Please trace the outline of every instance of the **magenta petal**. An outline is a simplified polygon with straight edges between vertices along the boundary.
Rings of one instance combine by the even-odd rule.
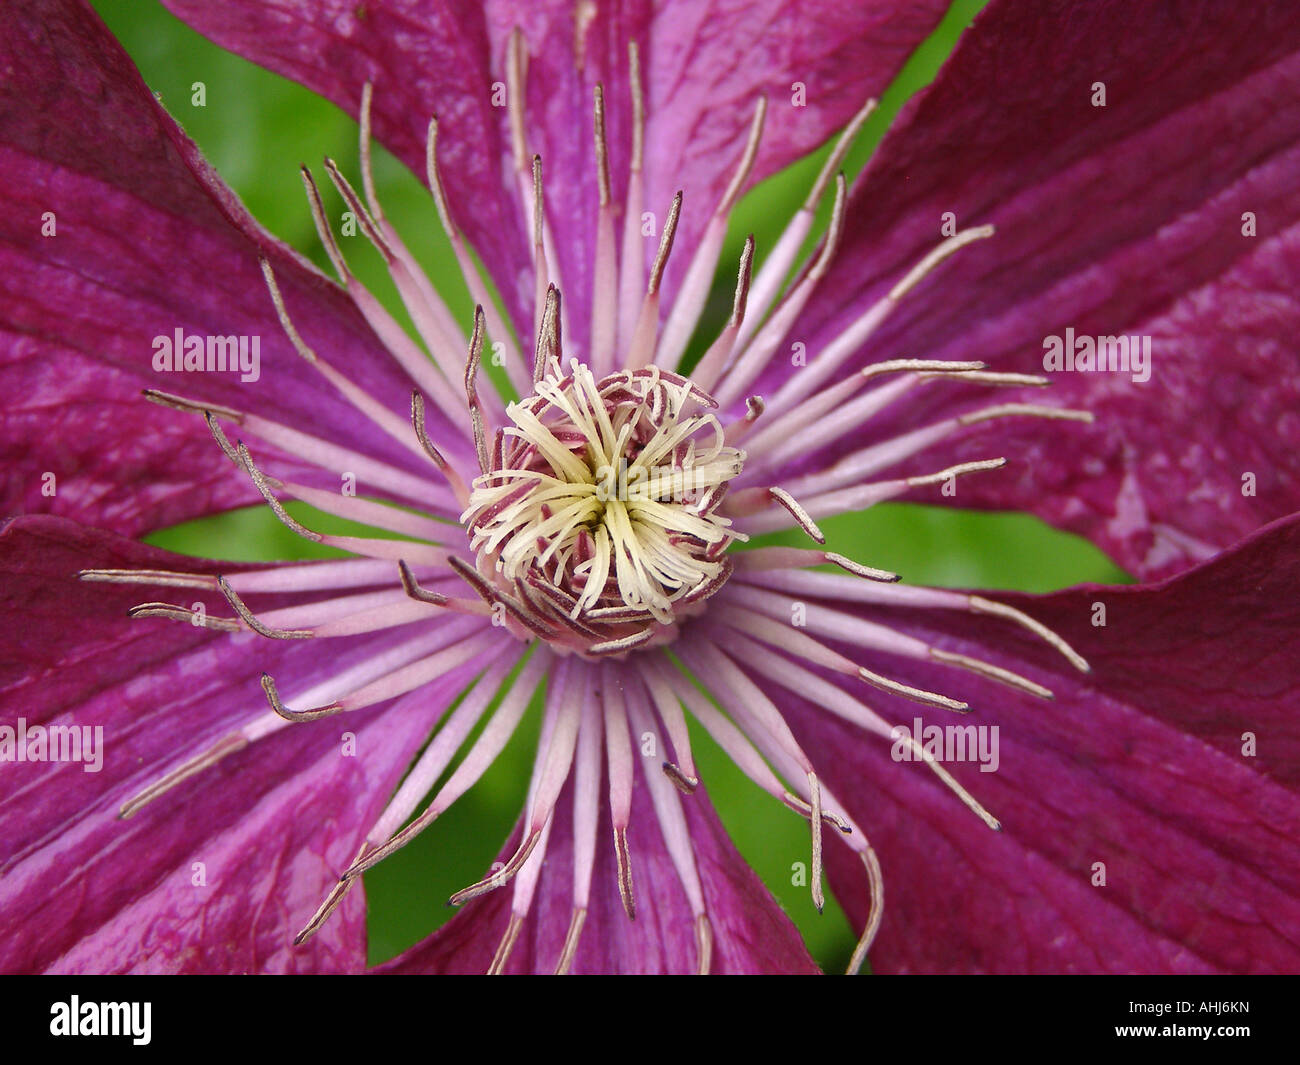
[[[1300,507],[1300,366],[1294,341],[1300,325],[1300,195],[1294,177],[1300,164],[1300,11],[1288,4],[1178,6],[995,0],[976,21],[927,93],[908,106],[877,152],[850,201],[844,245],[821,291],[792,335],[807,343],[809,360],[938,242],[946,211],[960,228],[995,223],[997,235],[961,251],[910,295],[853,360],[857,364],[898,356],[986,360],[996,369],[1043,373],[1044,338],[1055,334],[1152,336],[1151,380],[1137,384],[1125,373],[1051,373],[1052,389],[1017,395],[930,385],[863,430],[857,446],[984,403],[1015,399],[1085,408],[1097,415],[1093,427],[1021,419],[982,425],[919,458],[930,471],[967,458],[1007,455],[1013,472],[963,481],[957,504],[1034,510],[1049,521],[1086,534],[1137,575],[1163,576]],[[1105,83],[1106,105],[1092,106],[1098,83]],[[1255,475],[1254,495],[1242,491],[1246,473]],[[1248,211],[1259,235],[1242,235]],[[919,499],[948,502],[932,489]]]
[[[0,724],[102,726],[102,769],[89,773],[79,762],[0,762],[4,783],[0,812],[0,971],[351,971],[365,965],[364,903],[357,892],[319,935],[300,949],[290,943],[346,865],[442,708],[470,679],[464,669],[385,708],[288,728],[239,752],[160,797],[127,821],[116,818],[120,804],[169,769],[267,710],[257,677],[268,669],[283,687],[299,687],[379,651],[386,639],[281,642],[222,635],[189,625],[125,618],[126,608],[142,599],[139,588],[79,582],[74,575],[81,567],[154,567],[211,572],[214,566],[120,540],[52,517],[13,520],[0,534],[0,624],[5,652],[0,664]],[[343,732],[354,732],[356,756],[345,755]]]
[[[8,201],[0,225],[0,381],[7,399],[0,446],[6,477],[0,513],[50,511],[131,535],[254,499],[257,493],[215,448],[201,419],[144,402],[141,389],[154,388],[264,415],[409,469],[424,470],[408,452],[361,417],[295,353],[280,328],[258,266],[259,255],[271,259],[300,332],[356,381],[395,410],[406,409],[410,386],[341,291],[256,224],[155,100],[132,65],[94,13],[79,3],[48,1],[6,6],[0,16],[0,160]],[[153,370],[154,337],[173,337],[178,328],[187,335],[260,337],[259,379],[246,382],[230,372],[164,373]],[[312,480],[317,476],[299,461],[288,457],[278,472]]]
[[[844,727],[821,708],[782,692],[782,705],[820,773],[868,834],[881,857],[886,883],[885,921],[871,960],[877,971],[1295,972],[1300,964],[1300,657],[1294,652],[1300,637],[1300,517],[1271,525],[1236,548],[1176,579],[1144,587],[1084,587],[1041,597],[997,594],[1059,632],[1090,660],[1092,674],[1079,675],[1051,650],[1009,623],[947,611],[893,611],[875,618],[945,648],[985,658],[1050,686],[1055,702],[1035,700],[946,669],[887,663],[893,676],[969,700],[974,713],[958,719],[883,695],[866,700],[898,724],[999,726],[1001,763],[994,773],[954,763],[953,774],[1004,823],[1002,833],[991,832],[921,766],[891,761],[891,744]],[[861,865],[835,848],[827,852],[836,892],[858,924],[864,919]],[[1104,604],[1106,625],[1094,628],[1098,604]],[[1103,862],[1105,886],[1093,884]]]
[[[643,779],[638,779],[633,795],[632,819],[628,830],[637,912],[636,920],[629,920],[620,901],[608,810],[602,810],[592,882],[591,904],[571,971],[576,974],[694,973],[698,958],[691,911],[667,851]],[[705,900],[714,931],[712,973],[816,973],[796,928],[734,847],[702,789],[683,801]],[[558,805],[531,913],[523,924],[505,971],[512,973],[553,973],[562,949],[572,913],[573,789],[569,782]],[[486,973],[509,920],[512,889],[509,885],[470,903],[442,929],[376,971],[384,973]],[[519,838],[518,828],[501,853],[502,862],[513,854]]]

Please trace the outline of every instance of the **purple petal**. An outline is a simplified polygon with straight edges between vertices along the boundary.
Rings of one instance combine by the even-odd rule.
[[[845,727],[821,708],[782,691],[782,707],[823,778],[870,837],[881,857],[886,882],[884,926],[871,956],[876,971],[1126,972],[1283,971],[1300,968],[1300,762],[1300,610],[1294,593],[1300,578],[1300,517],[1271,525],[1238,547],[1176,579],[1144,587],[1083,587],[1042,597],[998,593],[997,598],[1026,611],[1059,633],[1090,660],[1092,673],[1080,675],[1035,638],[1006,622],[947,611],[876,611],[873,618],[947,649],[985,658],[1053,688],[1055,702],[1032,699],[949,669],[889,661],[863,663],[910,683],[969,700],[971,717],[945,716],[882,694],[868,700],[889,720],[904,724],[998,726],[1001,763],[994,773],[955,763],[951,771],[1004,825],[993,833],[920,765],[892,762],[890,744]],[[833,848],[827,851],[834,885],[855,923],[864,921],[861,865]],[[1098,604],[1105,605],[1105,626],[1093,626]],[[1094,886],[1100,866],[1104,862],[1105,886]]]
[[[667,852],[643,779],[638,780],[633,793],[632,819],[628,831],[637,915],[629,921],[620,901],[608,809],[602,810],[592,882],[591,903],[571,972],[589,974],[695,972],[698,958],[691,910]],[[714,936],[712,973],[811,973],[817,971],[792,923],[734,847],[702,789],[682,801]],[[564,943],[572,912],[573,799],[570,781],[558,805],[531,913],[523,924],[505,971],[513,973],[553,973]],[[507,886],[471,902],[447,925],[377,971],[385,973],[486,973],[510,917],[511,887]],[[503,862],[515,852],[519,827],[500,855]]]
[[[213,566],[124,541],[52,517],[15,519],[0,534],[0,630],[8,653],[0,664],[0,724],[102,727],[102,768],[93,773],[77,762],[0,762],[6,783],[0,805],[0,971],[120,972],[355,971],[365,964],[364,903],[355,891],[317,937],[298,949],[291,942],[348,862],[440,711],[470,678],[464,670],[383,709],[288,728],[235,753],[155,800],[127,821],[116,818],[120,804],[175,765],[267,711],[257,678],[263,669],[273,673],[283,689],[322,679],[381,649],[385,633],[369,640],[273,641],[222,635],[188,625],[125,618],[126,608],[142,598],[140,587],[82,583],[74,576],[81,567],[149,567],[212,572]],[[356,755],[348,757],[340,737],[354,732]],[[206,885],[195,885],[201,862]]]
[[[410,386],[341,291],[257,225],[159,105],[97,17],[80,3],[48,1],[6,7],[0,17],[0,167],[10,199],[0,224],[0,380],[8,399],[0,446],[7,473],[1,512],[51,511],[128,534],[148,530],[254,499],[256,493],[215,448],[200,417],[149,405],[139,393],[151,387],[263,415],[421,473],[412,456],[362,418],[293,351],[278,322],[257,263],[263,254],[273,263],[290,312],[304,337],[363,387],[397,411],[407,408]],[[187,335],[260,337],[260,375],[254,382],[228,372],[165,373],[153,371],[154,337],[173,337],[178,328]],[[280,473],[316,479],[300,461],[284,455]],[[43,236],[47,211],[53,215],[55,236]]]
[[[371,0],[360,17],[352,4],[249,0],[214,5],[193,0],[164,0],[170,11],[222,46],[298,81],[356,115],[364,82],[374,82],[374,135],[422,177],[425,169],[425,132],[430,115],[438,114],[440,154],[456,219],[491,270],[522,333],[531,331],[531,288],[524,220],[515,191],[506,108],[492,108],[493,82],[505,83],[507,40],[517,25],[529,49],[527,151],[544,157],[548,211],[556,233],[564,295],[581,346],[586,340],[597,196],[592,137],[592,89],[598,81],[605,85],[614,198],[623,198],[631,142],[627,43],[641,44],[648,116],[645,209],[663,218],[677,188],[686,189],[679,251],[670,266],[665,298],[675,290],[698,236],[732,175],[759,96],[771,97],[768,124],[753,180],[772,173],[824,141],[871,95],[881,92],[947,7],[937,0],[837,0],[815,4],[773,0],[742,4],[688,0],[576,8],[569,2]],[[792,106],[793,83],[804,83],[807,106]]]
[[[1300,327],[1300,196],[1294,178],[1300,159],[1300,11],[1288,4],[1171,6],[1105,2],[1086,5],[995,0],[976,21],[925,96],[910,103],[875,155],[849,203],[845,241],[830,275],[792,335],[807,344],[809,360],[939,242],[944,212],[953,212],[959,229],[993,222],[997,235],[960,252],[910,294],[850,365],[897,356],[985,360],[995,369],[1043,373],[1044,338],[1056,334],[1153,337],[1151,380],[1138,384],[1126,373],[1051,373],[1052,389],[1017,395],[933,385],[899,403],[852,441],[856,447],[984,403],[1013,399],[1083,408],[1097,415],[1093,427],[1022,419],[982,425],[924,455],[926,471],[969,458],[1008,455],[1012,472],[963,481],[956,504],[1033,510],[1055,524],[1084,533],[1138,575],[1161,575],[1186,566],[1300,506],[1300,376],[1294,339]],[[1254,216],[1258,236],[1243,236],[1244,213]],[[1106,106],[1093,106],[1098,83],[1105,83]],[[1242,489],[1246,473],[1255,475],[1254,495]],[[932,489],[922,498],[948,502]]]

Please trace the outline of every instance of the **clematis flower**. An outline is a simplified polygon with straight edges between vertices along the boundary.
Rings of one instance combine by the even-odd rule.
[[[877,93],[940,14],[935,4],[601,6],[239,3],[167,5],[215,40],[306,83],[360,117],[359,185],[333,160],[324,169],[386,265],[421,344],[359,282],[331,227],[314,174],[304,169],[306,201],[339,279],[333,283],[258,227],[155,101],[126,57],[83,4],[48,0],[1,14],[5,366],[11,522],[4,527],[5,727],[13,728],[0,803],[0,966],[7,970],[351,971],[365,964],[361,875],[411,839],[476,783],[540,691],[543,721],[525,811],[497,866],[453,898],[462,913],[385,971],[811,971],[798,934],[725,837],[693,764],[688,713],[762,790],[809,822],[809,887],[820,904],[823,863],[877,970],[1269,970],[1297,965],[1296,635],[1295,402],[1294,61],[1300,18],[1282,5],[1161,12],[994,1],[925,94],[907,108],[851,194],[836,169]],[[915,588],[825,543],[819,519],[893,498],[929,498],[961,477],[962,501],[1032,510],[1094,539],[1155,584],[1030,596]],[[740,192],[835,133],[837,145],[784,236],[756,268],[752,241],[737,264],[731,315],[694,365],[684,363]],[[303,537],[352,552],[340,561],[237,567],[176,557],[128,537],[256,498]],[[472,324],[455,321],[378,203],[368,166],[371,134],[427,176],[435,209],[478,305]],[[1151,379],[1042,371],[1043,338],[1065,332],[1154,337]],[[1002,739],[996,772],[944,762],[921,737],[967,713]],[[289,515],[288,498],[401,537],[325,535]],[[103,727],[102,768],[48,758],[69,727]],[[798,257],[823,196],[833,202],[830,228],[804,263]],[[230,369],[231,338],[258,338],[258,361]],[[750,537],[796,530],[809,546],[753,546]]]

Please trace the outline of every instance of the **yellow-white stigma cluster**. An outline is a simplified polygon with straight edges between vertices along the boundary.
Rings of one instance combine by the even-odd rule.
[[[496,434],[489,472],[477,478],[463,518],[478,556],[478,572],[517,608],[508,617],[551,642],[585,654],[608,654],[672,638],[676,622],[725,583],[731,565],[723,553],[733,540],[744,539],[717,510],[730,482],[743,468],[744,452],[727,445],[710,396],[679,375],[654,367],[618,372],[598,380],[588,367],[572,359],[568,376],[543,375],[530,398],[507,407],[510,423]]]

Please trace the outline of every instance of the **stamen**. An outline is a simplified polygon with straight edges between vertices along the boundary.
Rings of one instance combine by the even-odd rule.
[[[738,552],[735,557],[735,568],[750,571],[783,570],[820,564],[833,564],[856,576],[875,581],[891,583],[902,579],[897,574],[861,564],[838,553],[799,548],[767,547]]]
[[[695,928],[698,960],[697,975],[706,976],[710,974],[713,948],[713,933],[711,925],[706,914],[700,913],[695,920]]]
[[[508,373],[512,373],[512,383],[523,392],[527,387],[522,375],[523,363],[512,334],[499,312],[486,287],[476,265],[469,254],[458,226],[453,222],[437,162],[437,142],[438,122],[435,116],[429,122],[426,155],[426,166],[429,185],[435,201],[436,209],[472,298],[486,317],[486,329],[504,349],[503,360]],[[528,173],[525,165],[523,172]]]
[[[827,271],[836,252],[843,232],[846,196],[846,181],[842,173],[836,177],[836,194],[829,227],[820,251],[805,274],[777,307],[769,319],[757,333],[728,372],[718,390],[720,403],[728,404],[753,382],[768,363],[783,338],[787,335]]]
[[[1056,649],[1079,671],[1085,673],[1090,672],[1090,667],[1087,661],[1072,648],[1064,639],[1041,623],[1013,607],[973,595],[969,597],[969,603],[974,612],[988,614],[1010,619],[1037,635]]]
[[[606,375],[613,368],[618,312],[618,265],[616,252],[606,136],[603,86],[597,84],[594,89],[594,131],[599,201],[592,283],[592,309],[589,364],[598,375]]]
[[[162,406],[188,413],[206,414],[211,413],[242,425],[246,417],[243,412],[224,406],[191,400],[155,389],[144,389],[141,394],[147,400]]]
[[[731,624],[736,630],[735,638],[749,644],[749,635],[777,649],[839,673],[864,680],[873,685],[916,700],[960,712],[967,710],[967,704],[907,686],[875,674],[802,632],[793,630],[784,622],[744,606],[723,603],[713,610],[710,618]],[[817,626],[820,634],[829,635],[825,626]],[[742,593],[733,593],[733,599],[744,601]]]
[[[811,804],[792,792],[785,791],[780,797],[784,804],[789,808],[811,822],[813,812]],[[853,834],[853,827],[834,813],[823,808],[820,812],[821,822],[845,835]]]
[[[394,835],[393,831],[414,809],[428,785],[443,772],[459,744],[459,728],[452,728],[452,723],[441,729],[366,838],[374,850],[346,870],[343,875],[347,880],[359,876],[414,839],[476,783],[505,747],[522,717],[543,674],[549,655],[540,652],[533,654],[504,696],[499,707],[459,765],[421,814]],[[476,705],[480,698],[484,706],[500,684],[496,674],[506,672],[499,666],[471,689],[457,712],[467,708],[463,721],[465,735],[477,722],[480,708]],[[507,658],[505,668],[513,664]],[[446,733],[451,739],[440,739]]]
[[[1007,669],[964,655],[931,647],[930,654],[937,660],[966,669],[1043,699],[1051,700],[1055,697],[1051,690]]]
[[[744,660],[747,667],[773,679],[788,690],[825,708],[847,721],[892,742],[903,742],[908,746],[914,760],[922,762],[974,813],[992,829],[1000,832],[1001,824],[918,742],[905,732],[896,732],[865,706],[842,689],[797,663],[777,656],[751,653]],[[766,752],[782,772],[792,776],[796,767],[802,772],[808,772],[797,746],[769,745]],[[729,633],[727,646],[754,647],[754,643],[735,633]],[[747,703],[741,702],[732,706],[734,715],[745,716]],[[763,740],[763,733],[755,735],[756,742]]]
[[[548,372],[558,380],[562,375],[560,364],[563,356],[562,347],[561,293],[554,285],[550,285],[547,290],[534,357],[533,377],[534,389]]]
[[[922,486],[942,482],[954,477],[968,473],[994,470],[1004,467],[1007,461],[1005,457],[1000,457],[995,459],[985,460],[976,460],[957,464],[931,474],[912,476],[904,479],[906,484],[911,487]]]
[[[290,318],[272,268],[268,260],[261,258],[260,266],[281,326],[297,353],[332,384],[342,396],[373,423],[409,450],[416,451],[406,424],[385,405],[376,400],[327,363],[321,360],[313,349],[304,341]]]
[[[617,878],[621,901],[629,919],[635,919],[635,903],[629,853],[626,838],[626,830],[630,820],[631,798],[633,782],[633,759],[628,720],[622,690],[609,664],[602,667],[601,695],[605,729],[609,804],[617,866]]]
[[[1008,403],[957,416],[957,422],[964,426],[991,419],[1017,415],[1092,423],[1095,419],[1090,411],[1015,403]]]
[[[519,871],[538,843],[541,835],[541,829],[536,829],[528,835],[512,857],[502,868],[472,885],[453,894],[448,901],[448,905],[457,907],[503,886]]]
[[[533,158],[533,192],[532,196],[534,281],[534,335],[538,334],[542,327],[547,295],[550,287],[549,263],[544,244],[544,195],[542,158],[536,154]],[[536,362],[536,350],[533,356]]]
[[[314,488],[268,476],[266,482],[275,492],[288,495],[306,503],[323,512],[365,525],[435,544],[441,543],[451,530],[447,523],[380,502],[357,497],[342,495],[336,491]]]
[[[693,795],[698,786],[699,782],[698,778],[686,775],[678,766],[671,762],[665,761],[662,765],[663,772],[678,790],[686,795]]]
[[[449,601],[449,597],[439,592],[427,590],[421,587],[412,573],[410,568],[405,560],[399,560],[398,567],[404,591],[410,597],[420,602],[438,606],[445,606]]]
[[[611,198],[607,143],[606,138],[603,87],[600,83],[594,87],[594,136],[598,185],[599,207],[608,207]]]
[[[868,99],[843,130],[800,209],[792,219],[767,257],[754,285],[753,300],[756,313],[742,332],[736,346],[743,351],[757,327],[762,324],[764,316],[776,298],[814,224],[816,209],[832,177],[839,169],[857,135],[876,106],[876,100]]]
[[[630,857],[626,836],[626,827],[614,827],[614,841],[618,871],[618,886],[623,907],[629,919],[635,919],[636,909]]]
[[[363,85],[359,116],[359,151],[363,188],[369,208],[374,217],[382,222],[384,217],[376,194],[371,163],[371,112],[373,92],[372,83],[368,81]]]
[[[693,759],[687,726],[680,702],[673,694],[669,685],[658,671],[643,671],[643,678],[668,736],[679,765],[668,762],[663,763],[663,769],[675,786],[685,794],[692,794],[698,786],[699,780]]]
[[[791,442],[797,440],[800,453],[808,453],[820,444],[841,434],[845,426],[861,424],[911,388],[921,377],[910,378],[862,396],[846,406],[847,402],[874,376],[900,372],[925,371],[937,375],[957,375],[960,371],[983,369],[983,362],[949,362],[930,360],[899,359],[875,363],[831,386],[818,391],[769,423],[749,444],[748,453],[752,456],[768,453],[765,462],[774,468],[780,460],[796,452]],[[837,411],[835,419],[824,418],[831,411]]]
[[[647,642],[655,636],[654,630],[646,629],[625,637],[593,644],[586,649],[588,654],[596,655],[617,654],[634,648]]]
[[[462,507],[467,505],[469,500],[469,490],[459,472],[450,465],[428,436],[426,425],[424,396],[417,390],[413,390],[411,398],[411,419],[417,439],[424,451],[447,481],[459,503]]]
[[[628,40],[629,75],[629,93],[633,115],[632,128],[631,170],[635,173],[642,171],[645,121],[644,102],[641,73],[639,47],[636,40]]]
[[[854,975],[859,972],[870,948],[879,930],[883,914],[884,895],[883,876],[877,856],[871,847],[867,846],[860,855],[867,872],[870,893],[869,916],[851,958],[846,975]]]
[[[746,581],[771,589],[786,592],[797,596],[847,600],[923,609],[959,609],[1006,618],[1034,633],[1058,651],[1078,670],[1088,672],[1088,663],[1059,635],[1015,608],[980,597],[939,589],[904,586],[865,585],[829,574],[771,568],[761,563],[767,552],[776,553],[795,549],[767,548],[737,554],[737,568],[747,571]],[[746,560],[755,555],[759,556],[758,562],[750,564]]]
[[[863,478],[892,467],[939,442],[949,438],[970,424],[996,418],[1019,416],[1043,417],[1088,422],[1092,416],[1087,412],[1023,404],[1000,404],[936,422],[836,458],[832,464],[819,472],[805,475],[792,482],[790,491],[800,492],[810,488],[818,494],[847,485],[859,483]],[[828,426],[824,423],[809,432],[808,449],[799,451],[805,455],[848,429],[850,424],[836,416],[825,420],[838,423]],[[781,451],[774,451],[766,460],[771,465]]]
[[[798,374],[793,375],[777,394],[774,403],[783,411],[818,387],[842,365],[854,352],[858,351],[904,296],[946,259],[967,245],[993,235],[995,228],[986,225],[962,231],[944,241],[929,253],[898,282],[891,289],[887,295],[843,331]]]
[[[624,220],[619,277],[618,349],[625,352],[630,349],[637,322],[644,273],[641,228],[641,218],[643,203],[643,153],[645,120],[639,48],[635,40],[628,42],[629,89],[632,111],[632,147],[628,181],[624,203]]]
[[[464,375],[464,382],[473,429],[473,434],[481,473],[488,474],[490,467],[490,463],[486,441],[482,406],[479,401],[476,384],[482,353],[485,323],[485,316],[481,306],[475,306],[474,325]]]
[[[1006,458],[964,462],[933,473],[886,481],[872,482],[806,497],[805,511],[816,517],[866,509],[879,503],[901,495],[911,488],[944,482],[952,478],[972,473],[998,469],[1006,465]],[[752,533],[767,532],[790,526],[778,512],[767,512],[746,521],[746,528]],[[816,479],[808,476],[793,483],[796,488],[802,488]],[[842,479],[836,474],[834,480]]]
[[[334,561],[315,561],[303,563],[281,563],[270,569],[250,570],[229,575],[228,580],[232,587],[244,594],[256,592],[302,592],[329,589],[341,589],[388,583],[391,577],[391,565],[381,560],[350,558]]]
[[[859,676],[869,684],[879,689],[928,705],[961,713],[969,712],[969,703],[952,699],[943,695],[909,686],[876,673],[864,667],[859,667]]]
[[[125,584],[147,584],[207,590],[216,588],[216,579],[209,575],[153,570],[89,569],[79,571],[78,578],[83,581]]]
[[[726,603],[714,612],[745,610],[751,614],[742,624],[741,632],[749,632],[783,649],[799,646],[800,654],[830,668],[861,679],[872,685],[917,701],[960,712],[968,709],[968,704],[893,681],[853,663],[813,640],[809,633],[892,654],[923,660],[933,657],[935,650],[923,641],[847,613],[816,604],[816,609],[808,608],[804,618],[807,631],[791,631],[787,623],[789,600],[753,584],[736,582],[728,591]]]
[[[300,946],[317,933],[345,898],[352,886],[352,882],[341,878],[330,891],[309,920],[293,939],[294,946]],[[365,856],[368,850],[368,844],[363,843],[354,860],[354,864]]]
[[[804,508],[786,491],[777,487],[771,487],[765,490],[769,497],[786,509],[803,531],[814,540],[822,545],[827,541],[825,536]]]
[[[681,209],[683,193],[678,190],[670,207],[661,235],[660,243],[653,262],[649,281],[647,285],[647,293],[657,295],[664,271],[671,252]],[[637,368],[629,365],[631,369]]]
[[[666,661],[656,658],[648,662],[650,676],[656,676],[671,688],[675,696],[687,706],[696,720],[740,769],[758,786],[806,818],[811,818],[811,807],[801,799],[786,789],[740,730],[720,712],[679,672],[671,668]],[[847,825],[828,811],[822,811],[822,819],[842,831],[848,831]]]
[[[286,630],[269,628],[256,618],[223,576],[218,576],[217,581],[219,589],[247,626],[255,632],[265,637],[276,639],[301,639],[314,637],[314,633],[307,630]]]
[[[249,745],[249,740],[237,733],[223,738],[211,747],[172,770],[123,803],[119,810],[118,818],[125,819],[130,818],[140,809],[160,796],[201,771],[214,765],[228,755],[243,749]]]
[[[820,789],[815,773],[808,773],[808,785],[810,797],[810,821],[812,837],[812,856],[810,877],[812,900],[819,914],[824,911],[824,893],[822,883],[822,814]]]
[[[573,801],[573,912],[570,927],[556,970],[557,975],[567,972],[576,952],[590,897],[591,880],[594,868],[599,814],[598,794],[602,769],[603,729],[603,710],[599,689],[588,686],[583,690],[582,713],[574,770]]]
[[[528,54],[521,30],[516,26],[511,30],[507,42],[506,70],[507,78],[507,105],[512,147],[516,170],[522,172],[527,167],[527,152],[524,126],[525,90]]]
[[[675,196],[662,230],[660,242],[651,270],[642,307],[624,361],[626,368],[635,371],[651,364],[654,358],[659,318],[659,287],[671,251],[682,204],[682,193],[680,189]]]
[[[767,98],[759,98],[748,138],[742,157],[729,185],[711,217],[681,284],[678,297],[669,315],[654,362],[660,366],[672,369],[678,365],[703,308],[725,236],[728,216],[735,201],[748,178],[757,154],[767,110]]]
[[[151,390],[145,390],[141,393],[147,400],[170,408],[206,416],[210,413],[238,423],[246,434],[257,437],[283,453],[293,455],[328,471],[347,470],[354,472],[359,480],[427,508],[431,499],[438,500],[446,490],[443,485],[411,474],[386,463],[252,414]],[[229,452],[235,462],[241,462],[232,446]],[[458,409],[458,417],[463,416],[463,404]]]
[[[745,315],[755,243],[752,234],[747,237],[741,256],[731,316],[727,325],[702,358],[692,375],[698,386],[706,390],[711,389],[720,377],[734,346]],[[728,402],[719,397],[720,404]]]
[[[169,620],[182,621],[215,631],[226,632],[237,632],[241,630],[239,623],[233,619],[212,617],[178,605],[156,602],[135,605],[127,610],[127,616],[133,619],[150,618],[165,618]]]
[[[347,288],[355,279],[349,268],[326,219],[326,215],[319,189],[309,168],[304,164],[299,168],[311,215],[320,240],[342,284]]]
[[[583,925],[587,915],[587,909],[580,907],[575,907],[572,912],[570,923],[561,954],[555,970],[555,975],[567,975],[572,964],[579,942]]]
[[[963,787],[923,746],[907,733],[900,731],[895,740],[905,744],[911,752],[913,759],[923,761],[958,798],[992,830],[1000,832],[1002,828],[1001,822],[996,818]]]
[[[453,555],[447,562],[455,572],[471,586],[489,606],[499,604],[517,621],[536,635],[547,640],[553,635],[553,631],[544,625],[542,621],[525,610],[520,603],[493,586],[466,561]]]
[[[652,772],[646,772],[647,785],[665,846],[692,911],[696,924],[700,972],[707,972],[711,956],[711,934],[707,928],[701,929],[701,918],[707,926],[706,908],[690,835],[678,794],[665,777]],[[626,704],[632,729],[641,734],[654,728],[647,694],[644,685],[632,683],[628,687]]]
[[[531,188],[528,167],[528,154],[525,130],[526,89],[528,57],[527,45],[519,28],[515,26],[508,37],[506,63],[507,109],[517,186],[525,217],[542,217],[543,235],[541,247],[548,265],[548,282],[560,287],[559,264],[551,231],[540,208],[535,183]],[[536,254],[537,246],[535,242],[533,249],[536,269],[540,264]],[[519,388],[521,396],[528,390]]]
[[[959,382],[980,384],[992,386],[1023,387],[1047,387],[1050,383],[1049,379],[1041,375],[1005,372],[971,371],[951,374],[935,373],[923,373],[919,376],[924,381],[949,378]]]
[[[379,229],[375,220],[333,159],[327,156],[323,159],[323,164],[337,190],[348,206],[354,213],[363,233],[376,247],[390,265],[396,257],[394,252]]]
[[[280,698],[273,678],[268,673],[262,673],[261,684],[270,704],[277,715],[290,722],[305,722],[335,715],[344,711],[343,705],[336,701],[317,708],[301,711],[293,711],[286,707]]]
[[[344,279],[349,294],[388,348],[408,372],[441,405],[446,396],[445,379],[454,379],[457,369],[453,353],[459,330],[437,293],[427,281],[422,284],[415,278],[424,274],[393,232],[391,240],[370,215],[360,198],[332,159],[326,158],[324,164],[331,179],[358,221],[364,234],[381,254],[403,304],[441,371],[437,374],[426,356],[376,298],[349,273]],[[453,407],[443,409],[451,418],[457,413]],[[463,271],[468,258],[459,259]],[[322,216],[317,225],[325,224]]]
[[[871,580],[888,583],[896,582],[902,580],[900,576],[891,572],[864,565],[837,553],[827,552],[824,561],[841,567],[853,575]]]
[[[513,949],[522,925],[523,918],[519,915],[512,912],[508,922],[507,928],[499,944],[487,973],[487,975],[501,975]]]
[[[760,97],[756,105],[749,134],[741,160],[715,212],[715,216],[724,216],[728,214],[738,198],[756,160],[765,120],[768,103],[766,97]]]
[[[209,410],[204,410],[203,416],[210,434],[224,454],[238,466],[243,466],[237,450],[230,442],[224,431],[220,426],[214,414]]]

